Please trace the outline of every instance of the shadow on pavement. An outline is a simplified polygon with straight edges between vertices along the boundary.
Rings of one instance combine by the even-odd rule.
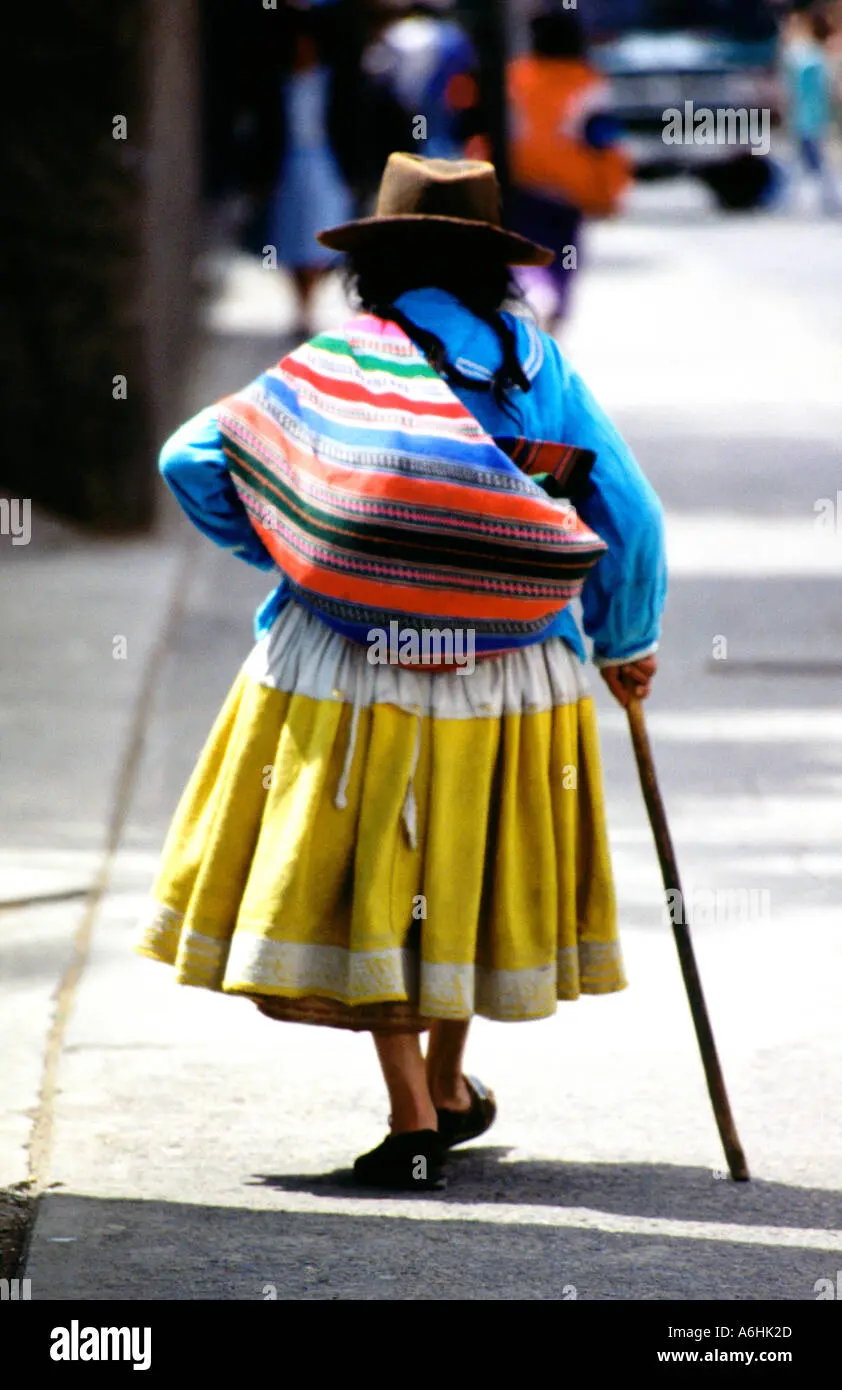
[[[480,1150],[460,1161],[458,1186],[444,1196],[380,1203],[375,1193],[361,1195],[357,1215],[336,1179],[264,1178],[264,1185],[314,1196],[312,1209],[285,1210],[193,1205],[179,1202],[99,1199],[54,1192],[43,1196],[26,1268],[35,1300],[541,1300],[815,1300],[818,1279],[834,1279],[840,1253],[783,1243],[797,1234],[747,1228],[744,1240],[733,1238],[732,1222],[783,1222],[809,1227],[840,1219],[840,1194],[798,1190],[767,1182],[732,1190],[702,1170],[633,1166],[627,1168],[543,1163],[501,1164],[499,1150]],[[664,1220],[668,1216],[712,1222],[696,1237]],[[476,1207],[464,1218],[451,1203],[486,1202],[488,1219]],[[662,1218],[659,1223],[634,1230],[633,1212]],[[500,1202],[534,1204],[521,1220]],[[535,1204],[544,1204],[546,1221],[536,1220]],[[584,1220],[578,1206],[585,1201],[590,1209]]]
[[[448,1191],[431,1199],[446,1203],[547,1205],[561,1210],[586,1208],[603,1213],[681,1222],[698,1222],[842,1231],[842,1191],[800,1188],[756,1179],[747,1184],[734,1184],[722,1174],[704,1168],[663,1165],[625,1165],[568,1163],[555,1161],[507,1161],[510,1148],[489,1145],[452,1153]],[[253,1182],[283,1191],[365,1198],[368,1194],[351,1185],[349,1169],[322,1175],[255,1175]]]

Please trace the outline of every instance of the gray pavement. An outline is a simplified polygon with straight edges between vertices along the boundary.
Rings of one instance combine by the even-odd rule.
[[[0,1188],[27,1183],[40,1197],[25,1267],[35,1299],[814,1299],[814,1284],[842,1267],[842,1135],[836,1102],[842,1078],[838,985],[842,963],[841,529],[818,529],[816,504],[839,489],[842,359],[828,285],[842,273],[839,226],[658,210],[648,190],[630,218],[595,231],[566,348],[630,439],[668,508],[673,584],[658,686],[648,713],[717,1037],[754,1182],[740,1187],[725,1180],[621,711],[598,689],[610,817],[631,988],[620,996],[561,1007],[556,1018],[520,1030],[478,1021],[468,1062],[499,1094],[500,1118],[490,1137],[460,1154],[447,1195],[414,1201],[357,1196],[341,1179],[353,1156],[383,1136],[385,1108],[370,1040],[265,1021],[248,1004],[174,987],[166,969],[133,956],[129,947],[173,805],[251,637],[251,617],[266,580],[199,542],[172,514],[148,544],[91,544],[36,517],[30,547],[13,549],[0,537],[2,585],[0,941]],[[266,276],[243,263],[229,269],[184,413],[245,380],[278,353],[287,303],[266,293]]]

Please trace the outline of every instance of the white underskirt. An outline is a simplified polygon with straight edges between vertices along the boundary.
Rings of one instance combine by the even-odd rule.
[[[554,637],[491,660],[478,660],[473,670],[421,671],[408,666],[369,663],[367,648],[344,639],[296,602],[287,603],[268,634],[256,645],[245,664],[245,673],[257,683],[286,692],[293,692],[318,700],[338,700],[363,709],[375,704],[390,704],[417,715],[446,719],[498,718],[503,715],[535,713],[575,702],[588,695],[589,688],[582,662],[561,638]]]

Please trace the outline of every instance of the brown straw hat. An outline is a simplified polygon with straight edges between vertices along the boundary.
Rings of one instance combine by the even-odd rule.
[[[375,215],[320,232],[316,239],[324,246],[342,252],[379,244],[396,228],[426,223],[449,227],[458,235],[467,234],[499,250],[507,264],[539,266],[548,265],[556,258],[553,251],[501,226],[500,191],[494,167],[491,163],[475,160],[448,160],[394,152],[388,159],[381,181]]]

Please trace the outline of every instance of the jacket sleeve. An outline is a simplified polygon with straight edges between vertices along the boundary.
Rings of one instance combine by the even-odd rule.
[[[203,534],[244,561],[266,572],[276,566],[254,530],[230,476],[215,413],[215,407],[209,407],[179,428],[162,448],[159,461],[160,472],[185,513]]]
[[[582,594],[583,625],[593,644],[593,660],[598,667],[619,664],[653,653],[658,647],[667,589],[667,574],[663,510],[659,498],[643,474],[632,453],[580,377],[558,353],[559,365],[563,373],[562,402],[562,442],[593,450],[598,457],[591,473],[591,490],[577,505],[581,519],[607,542],[609,549],[587,577]]]

